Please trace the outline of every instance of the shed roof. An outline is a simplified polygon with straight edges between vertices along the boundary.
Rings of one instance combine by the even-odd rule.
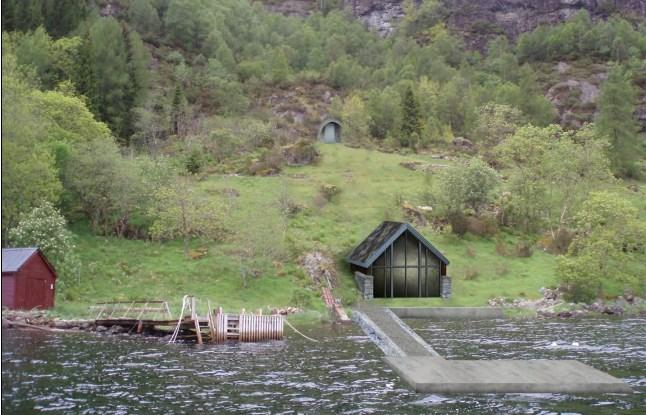
[[[35,253],[38,251],[38,248],[29,247],[27,248],[2,248],[2,272],[14,272],[18,271],[23,264]]]
[[[353,250],[347,258],[349,263],[365,268],[369,267],[397,238],[407,231],[411,233],[419,240],[445,264],[449,264],[448,259],[408,223],[388,221],[384,221]]]

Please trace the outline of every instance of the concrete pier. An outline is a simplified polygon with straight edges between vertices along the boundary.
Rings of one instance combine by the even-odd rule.
[[[491,360],[487,361],[469,360],[447,360],[440,358],[416,356],[406,357],[385,357],[385,361],[417,392],[430,393],[632,393],[631,388],[622,381],[589,366],[574,360]]]
[[[620,380],[577,361],[569,360],[447,360],[442,357],[398,317],[437,318],[469,318],[482,319],[488,315],[494,318],[501,316],[495,309],[476,308],[450,311],[445,308],[438,309],[426,308],[400,308],[391,310],[381,307],[363,305],[353,312],[353,317],[366,333],[382,350],[386,356],[383,360],[417,392],[432,393],[632,393],[631,388]]]
[[[393,313],[390,310],[382,308],[363,308],[360,310],[354,310],[353,314],[353,318],[360,326],[382,350],[386,356],[396,356],[400,357],[411,356],[427,356],[441,358],[439,354],[416,333]]]
[[[394,307],[389,309],[391,311],[400,318],[415,318],[439,320],[479,320],[504,318],[503,309],[495,307]]]

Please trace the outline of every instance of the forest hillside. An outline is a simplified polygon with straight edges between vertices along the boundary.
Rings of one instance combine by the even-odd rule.
[[[78,313],[94,301],[156,298],[177,301],[186,293],[199,294],[227,307],[296,307],[321,313],[319,273],[331,274],[336,296],[347,305],[359,300],[344,256],[383,220],[409,221],[450,258],[455,295],[448,305],[482,305],[494,297],[537,298],[541,287],[557,288],[568,301],[583,302],[646,293],[646,12],[639,2],[553,2],[547,11],[524,2],[480,2],[474,7],[456,7],[463,3],[434,0],[396,2],[199,0],[16,0],[2,2],[2,246],[40,246],[58,270],[57,303],[61,313]],[[341,122],[340,144],[322,144],[316,134],[325,118]],[[312,255],[323,258],[316,273],[306,263]]]

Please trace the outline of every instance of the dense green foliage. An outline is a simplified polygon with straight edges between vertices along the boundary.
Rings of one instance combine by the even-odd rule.
[[[609,59],[622,62],[632,58],[643,59],[646,55],[646,39],[644,35],[646,28],[643,24],[637,29],[627,21],[617,17],[611,18],[607,21],[593,23],[587,11],[582,11],[564,24],[552,26],[540,26],[533,31],[520,36],[517,47],[518,55],[521,61],[538,61],[588,58]]]
[[[643,139],[639,134],[639,126],[634,117],[636,102],[636,91],[629,77],[620,66],[614,66],[609,72],[607,80],[604,84],[599,101],[599,115],[596,121],[597,128],[600,134],[607,137],[610,141],[611,150],[610,154],[614,169],[619,175],[639,177],[639,167],[637,163],[643,163],[644,151],[642,143]]]
[[[544,128],[529,126],[522,127],[496,147],[497,151],[503,163],[509,170],[510,176],[508,184],[509,194],[501,202],[505,215],[504,223],[527,232],[535,232],[547,228],[551,229],[553,238],[557,237],[558,229],[568,226],[569,221],[582,199],[587,196],[588,192],[601,184],[611,182],[609,164],[605,151],[607,145],[603,138],[596,136],[590,128],[582,129],[575,133],[563,131],[560,126],[552,125]]]
[[[73,234],[68,229],[65,219],[58,210],[48,202],[44,202],[42,206],[35,208],[20,221],[16,227],[10,230],[8,237],[12,246],[27,247],[39,247],[56,270],[58,278],[58,286],[63,288],[77,283],[80,270],[80,263],[76,251]]]
[[[466,230],[461,226],[465,215],[470,214],[478,216],[488,205],[494,201],[494,192],[499,184],[499,178],[497,172],[480,159],[473,158],[466,162],[456,164],[445,169],[439,174],[434,191],[437,206],[450,221],[454,233],[463,234]]]
[[[601,292],[604,281],[617,281],[635,286],[643,287],[646,282],[643,275],[635,266],[646,252],[646,222],[638,218],[638,213],[634,206],[618,195],[607,192],[598,192],[591,195],[574,219],[579,233],[571,245],[567,256],[561,258],[558,264],[557,275],[566,288],[570,299],[576,301],[591,301]]]
[[[250,210],[240,200],[235,187],[213,190],[202,183],[222,173],[249,176],[275,176],[315,160],[318,153],[311,143],[317,125],[326,114],[341,119],[342,142],[350,146],[409,154],[444,153],[450,164],[419,171],[413,194],[436,208],[425,218],[441,227],[448,222],[459,236],[517,233],[529,244],[547,234],[567,255],[560,269],[563,283],[573,293],[585,280],[593,251],[584,244],[621,246],[629,236],[591,232],[582,237],[582,221],[590,192],[616,185],[612,176],[639,178],[644,174],[643,140],[635,114],[646,77],[644,27],[618,17],[596,22],[583,12],[563,24],[540,28],[521,36],[515,45],[503,36],[492,38],[483,54],[468,49],[461,37],[445,26],[446,12],[440,1],[405,2],[405,15],[394,33],[386,39],[368,30],[342,9],[342,2],[333,0],[318,3],[319,10],[304,19],[267,13],[259,3],[242,0],[130,0],[107,4],[74,0],[23,0],[3,3],[2,100],[2,238],[27,226],[35,209],[54,205],[74,225],[97,236],[169,242],[180,238],[186,255],[194,238],[208,243],[229,244],[221,256],[235,258],[245,287],[253,285],[249,276],[276,275],[276,263],[293,265],[305,249],[326,249],[327,238],[312,231],[318,214],[329,227],[339,231],[334,222],[347,223],[348,209],[366,201],[380,207],[369,218],[402,218],[399,186],[363,192],[368,180],[341,191],[354,172],[338,165],[345,178],[329,183],[326,177],[305,178],[317,194],[313,200],[293,200],[289,190],[271,193]],[[598,99],[596,123],[570,132],[559,126],[555,107],[545,96],[545,62],[582,59],[610,69]],[[262,194],[272,177],[247,183],[253,194]],[[379,177],[366,151],[365,162],[352,164]],[[616,257],[613,261],[639,262],[642,251]],[[327,186],[340,192],[326,199],[318,190]],[[263,221],[262,231],[248,225]],[[390,171],[396,183],[402,172]]]

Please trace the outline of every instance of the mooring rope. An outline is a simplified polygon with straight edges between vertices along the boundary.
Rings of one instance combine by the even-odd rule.
[[[307,339],[313,342],[319,342],[318,340],[311,338],[305,335],[295,328],[287,319],[283,319],[285,323],[297,333],[306,339]]]
[[[184,312],[186,304],[187,295],[186,294],[183,298],[182,303],[182,307],[179,318],[178,323],[168,343],[170,344],[175,342],[179,333],[184,314]]]

